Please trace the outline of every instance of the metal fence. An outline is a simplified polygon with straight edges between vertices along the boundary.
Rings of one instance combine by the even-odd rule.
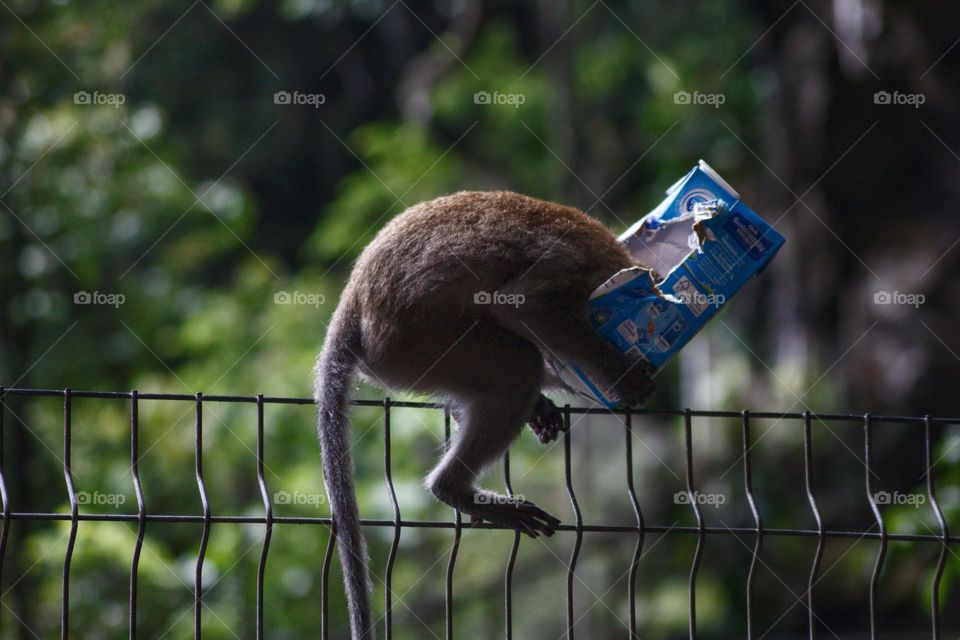
[[[629,638],[638,638],[636,603],[636,577],[647,533],[696,537],[696,546],[688,579],[689,638],[697,638],[696,592],[698,572],[708,536],[753,535],[754,544],[743,596],[747,622],[747,638],[754,638],[754,583],[763,547],[770,540],[788,537],[815,538],[818,542],[809,571],[805,601],[810,639],[818,633],[815,591],[826,539],[876,540],[879,544],[869,585],[869,638],[878,638],[882,629],[878,604],[879,580],[890,541],[921,542],[940,547],[930,589],[930,636],[940,639],[940,584],[950,545],[960,543],[960,537],[951,535],[936,495],[931,427],[960,424],[960,418],[801,413],[702,411],[686,409],[613,411],[622,418],[625,435],[626,471],[625,485],[637,520],[631,527],[584,522],[571,477],[570,429],[562,436],[566,489],[575,518],[573,523],[559,526],[558,530],[575,538],[566,573],[566,637],[574,639],[574,579],[584,533],[603,532],[637,535],[628,575]],[[0,536],[0,576],[3,568],[10,526],[13,521],[65,521],[71,523],[62,570],[60,618],[61,639],[69,638],[71,564],[79,523],[89,521],[122,521],[138,523],[137,538],[129,573],[129,638],[137,638],[138,568],[147,522],[202,523],[194,580],[194,636],[201,638],[203,562],[212,525],[220,523],[249,523],[263,525],[265,533],[257,567],[256,612],[256,639],[264,638],[264,576],[268,566],[271,537],[275,524],[303,524],[332,527],[330,517],[275,516],[264,472],[264,406],[268,404],[312,405],[310,398],[181,394],[0,388],[0,497],[3,509]],[[59,397],[63,405],[63,472],[70,513],[12,511],[4,465],[4,400],[6,396]],[[71,466],[72,402],[74,398],[128,399],[130,419],[130,464],[138,512],[125,514],[81,514]],[[148,513],[139,476],[139,404],[142,400],[195,403],[195,476],[203,515]],[[243,403],[257,405],[256,449],[258,482],[264,509],[264,516],[214,515],[203,480],[203,403]],[[754,497],[751,464],[751,422],[762,418],[802,423],[806,495],[817,529],[765,527]],[[939,524],[939,535],[889,533],[874,490],[874,458],[872,443],[874,426],[881,423],[913,425],[923,430],[926,496]],[[825,527],[813,488],[813,456],[811,425],[814,420],[861,423],[863,431],[866,499],[876,523],[870,530],[832,530]],[[686,496],[697,526],[664,526],[645,523],[633,480],[633,416],[673,417],[682,420]],[[734,418],[741,422],[742,464],[746,500],[752,514],[754,527],[707,527],[697,497],[691,429],[695,418]],[[393,487],[391,457],[391,408],[444,409],[440,404],[394,401],[387,398],[382,401],[354,401],[354,405],[383,407],[384,476],[393,512],[393,519],[363,519],[362,525],[394,529],[383,581],[386,609],[383,621],[385,638],[392,638],[392,573],[403,528],[447,529],[453,532],[445,584],[445,638],[454,638],[454,570],[463,529],[496,529],[487,523],[464,523],[457,512],[451,521],[404,520]],[[513,638],[513,575],[521,535],[516,532],[504,576],[505,638]],[[323,558],[320,600],[322,609],[321,638],[329,638],[329,573],[336,539],[331,535]],[[564,423],[569,428],[572,414],[611,414],[605,409],[563,407]],[[508,453],[503,464],[506,490],[512,495]],[[446,438],[450,436],[450,415],[444,411]]]

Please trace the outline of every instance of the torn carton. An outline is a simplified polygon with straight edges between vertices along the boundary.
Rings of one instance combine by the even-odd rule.
[[[593,292],[588,304],[589,321],[596,330],[619,350],[649,360],[658,372],[729,300],[751,278],[766,266],[784,243],[784,238],[741,201],[737,192],[703,160],[668,190],[666,200],[620,236],[633,258],[651,269],[629,268],[615,274]],[[618,394],[592,378],[575,363],[548,357],[548,366],[568,387],[610,408],[615,408],[621,402]]]

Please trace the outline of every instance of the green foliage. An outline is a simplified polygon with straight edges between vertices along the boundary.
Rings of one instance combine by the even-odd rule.
[[[484,14],[475,39],[440,33],[463,65],[402,6],[384,3],[230,0],[182,6],[145,0],[131,3],[10,1],[0,39],[0,382],[22,386],[185,393],[310,396],[312,365],[351,262],[385,222],[411,204],[460,189],[511,189],[576,205],[621,229],[659,202],[663,190],[702,156],[738,185],[747,151],[729,135],[728,126],[752,144],[759,136],[760,79],[740,54],[752,44],[756,28],[732,3],[698,3],[680,10],[669,3],[572,3],[555,24],[509,2]],[[80,523],[71,574],[72,638],[125,637],[128,571],[136,539],[135,522]],[[1,581],[0,637],[27,636],[13,612],[41,638],[56,635],[68,523],[15,523]],[[73,408],[73,471],[78,491],[94,496],[81,513],[136,513],[129,455],[130,402],[76,399]],[[15,509],[68,512],[61,457],[62,409],[59,399],[6,399],[6,462]],[[199,523],[149,523],[139,566],[140,637],[190,637]],[[148,513],[202,513],[194,473],[194,404],[140,401],[140,470]],[[330,535],[325,527],[277,525],[268,556],[266,617],[270,638],[314,638],[319,624],[320,567]],[[204,477],[216,514],[263,515],[255,462],[256,416],[254,404],[203,403]],[[218,524],[213,527],[204,565],[204,638],[250,637],[262,525]],[[265,418],[265,478],[276,515],[327,516],[311,406],[269,406]],[[477,630],[471,637],[501,637],[501,578],[513,535],[466,532],[456,566],[456,590],[457,628]],[[515,585],[517,638],[562,632],[560,606],[571,539],[560,535],[548,544],[523,541]],[[394,583],[408,595],[394,613],[403,637],[425,637],[419,617],[442,621],[442,582],[451,536],[405,528]],[[420,476],[439,451],[443,414],[398,410],[394,415],[394,476],[404,518],[450,519],[420,486]],[[646,580],[653,575],[686,576],[692,546],[664,544],[644,560],[638,610],[648,638],[680,637],[686,630],[686,582]],[[577,593],[581,603],[617,583],[603,607],[584,608],[584,625],[596,637],[607,637],[627,616],[623,573],[635,539],[610,535],[596,542],[577,569],[599,585]],[[382,411],[374,406],[353,411],[358,492],[366,517],[393,518],[382,479]],[[543,506],[573,519],[562,478],[562,448],[544,450],[523,437],[513,452],[514,483]],[[620,479],[600,472],[623,454],[617,425],[608,439],[591,440],[596,457],[576,482],[606,509],[603,515],[633,522]],[[742,624],[728,613],[739,605],[727,587],[742,565],[731,562],[707,572],[700,584],[700,623],[716,637],[733,637]],[[729,343],[715,367],[721,400],[746,392],[729,381],[748,378],[749,354]],[[654,454],[639,465],[650,496],[670,495],[677,488]],[[724,107],[675,108],[674,93],[681,90],[724,93]],[[318,109],[273,104],[273,91],[298,89],[327,96]],[[341,638],[346,624],[337,568],[330,576],[331,629]],[[648,452],[676,451],[673,424],[656,423]],[[381,571],[393,529],[369,529],[374,565]],[[652,522],[678,522],[690,514],[676,505],[645,504]],[[708,462],[723,472],[722,457],[738,445],[711,439]],[[520,95],[523,104],[477,104],[476,92]],[[74,303],[81,291],[124,297],[117,305]],[[123,97],[122,104],[85,104],[74,99],[78,91]],[[416,82],[430,108],[413,115],[405,93]],[[791,526],[792,512],[769,499],[769,521]],[[869,571],[870,553],[851,555],[858,574]],[[442,70],[421,81],[430,56]],[[446,28],[443,15],[427,16],[430,29]],[[379,399],[381,392],[363,387],[359,396]],[[778,371],[793,387],[803,376]],[[732,341],[718,325],[709,336]],[[944,583],[957,584],[953,562]],[[277,493],[299,497],[278,504]]]
[[[325,207],[325,216],[310,240],[310,256],[333,263],[345,255],[356,255],[388,220],[408,206],[455,189],[462,175],[456,156],[439,161],[445,150],[430,140],[430,132],[422,126],[411,124],[372,123],[358,128],[347,143],[357,152],[366,170],[352,174],[341,182],[337,197]]]

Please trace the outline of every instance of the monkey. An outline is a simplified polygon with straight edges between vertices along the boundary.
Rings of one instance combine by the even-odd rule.
[[[574,208],[510,192],[461,192],[413,205],[387,223],[360,253],[329,324],[315,370],[315,394],[323,471],[345,583],[352,639],[375,639],[368,560],[355,493],[347,415],[349,392],[357,375],[386,390],[406,390],[437,397],[459,427],[436,465],[426,477],[425,485],[437,500],[477,520],[520,531],[532,537],[552,535],[562,522],[530,501],[508,498],[477,486],[477,477],[486,466],[500,458],[528,422],[541,442],[554,440],[565,427],[559,408],[541,392],[564,384],[545,369],[545,355],[575,362],[591,377],[617,392],[626,406],[642,405],[654,391],[650,362],[621,352],[597,333],[588,323],[587,304],[591,292],[618,271],[637,265],[617,238],[597,220]]]

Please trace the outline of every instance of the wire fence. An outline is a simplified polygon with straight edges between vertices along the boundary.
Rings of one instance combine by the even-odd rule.
[[[869,637],[876,640],[883,629],[878,594],[889,542],[917,542],[939,547],[930,589],[930,636],[935,640],[941,637],[940,585],[951,544],[960,543],[960,536],[951,535],[936,493],[931,429],[960,423],[960,418],[919,417],[837,413],[667,410],[610,410],[564,406],[563,450],[565,483],[575,522],[558,526],[559,531],[575,537],[572,552],[566,565],[566,638],[574,639],[574,581],[584,533],[617,533],[637,536],[629,568],[626,594],[629,606],[627,638],[639,638],[636,603],[637,572],[647,533],[695,537],[696,544],[688,580],[688,637],[697,638],[697,581],[706,542],[709,536],[753,536],[754,544],[743,594],[748,638],[755,638],[755,580],[765,544],[779,538],[815,538],[817,542],[804,593],[809,637],[814,638],[822,626],[816,613],[816,590],[825,543],[828,539],[877,540],[878,546],[869,584]],[[268,568],[271,539],[275,525],[314,525],[333,529],[322,560],[321,601],[321,638],[330,637],[329,576],[335,545],[335,529],[329,517],[275,516],[264,471],[264,405],[312,405],[310,398],[250,396],[29,389],[0,387],[0,499],[2,503],[2,528],[0,532],[0,577],[3,569],[12,521],[62,521],[71,523],[62,568],[60,607],[60,637],[70,637],[70,581],[74,547],[80,522],[137,522],[137,535],[129,572],[128,638],[137,638],[138,568],[148,522],[198,523],[202,527],[194,573],[194,637],[201,638],[203,599],[203,565],[212,526],[223,523],[257,524],[265,527],[256,575],[256,639],[264,638],[264,578]],[[5,468],[5,398],[9,396],[59,397],[63,406],[63,474],[70,512],[13,511]],[[81,513],[71,462],[72,404],[75,398],[129,400],[130,436],[130,467],[137,506],[136,513]],[[139,409],[141,401],[189,402],[195,405],[194,434],[194,472],[202,509],[202,515],[148,513],[140,480]],[[203,403],[243,403],[257,406],[256,440],[257,479],[264,510],[263,516],[214,514],[204,482],[203,451]],[[625,436],[626,488],[636,521],[630,526],[584,522],[572,480],[571,415],[614,413],[621,417]],[[802,423],[806,497],[817,528],[772,528],[764,525],[753,491],[751,423],[762,419]],[[926,497],[939,525],[939,534],[890,533],[887,529],[874,486],[873,427],[881,423],[911,425],[923,430]],[[865,497],[876,523],[868,530],[826,529],[815,494],[811,426],[815,420],[862,424],[865,471]],[[665,526],[646,523],[634,483],[633,420],[638,415],[682,420],[686,501],[695,519],[695,526]],[[714,527],[705,525],[694,474],[693,420],[704,418],[731,418],[740,421],[744,488],[754,527]],[[383,628],[386,638],[393,638],[393,569],[404,528],[453,530],[445,580],[445,639],[454,639],[454,570],[464,529],[497,529],[488,523],[465,523],[458,511],[450,521],[402,519],[392,476],[391,409],[406,408],[444,411],[445,438],[450,439],[450,417],[440,404],[392,401],[389,397],[381,402],[358,400],[353,405],[383,408],[384,478],[393,513],[392,519],[362,519],[363,526],[392,528],[393,534],[383,578],[385,605]],[[516,531],[503,578],[504,638],[513,638],[513,592],[514,572],[521,536]],[[503,465],[505,489],[513,496],[508,453]]]

